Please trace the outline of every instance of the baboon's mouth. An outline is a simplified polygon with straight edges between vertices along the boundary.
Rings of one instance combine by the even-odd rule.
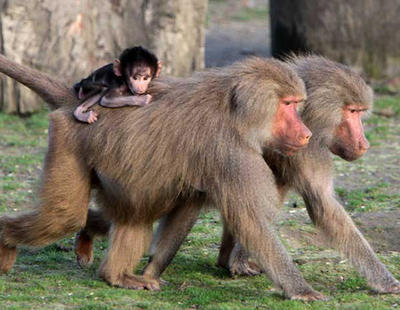
[[[303,148],[307,146],[307,144],[294,144],[286,143],[282,145],[284,146],[283,147],[288,150],[296,151]]]
[[[292,156],[301,149],[305,147],[306,145],[295,144],[283,143],[279,148],[280,152],[287,156]]]

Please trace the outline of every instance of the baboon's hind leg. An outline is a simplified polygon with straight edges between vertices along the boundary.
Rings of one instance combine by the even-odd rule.
[[[96,235],[104,235],[108,234],[111,225],[110,221],[106,220],[103,216],[101,210],[89,209],[88,213],[87,220],[85,227],[77,233],[75,240],[75,252],[79,266],[83,267],[91,265],[93,261],[93,247],[94,239]]]
[[[24,245],[37,247],[46,245],[77,231],[85,224],[90,194],[90,177],[88,169],[84,166],[81,159],[69,150],[71,149],[62,143],[61,139],[56,140],[57,136],[52,134],[49,145],[49,150],[46,157],[42,179],[42,185],[39,191],[38,205],[34,209],[15,215],[5,215],[0,218],[0,270],[7,273],[12,267],[16,258],[16,249],[18,245]]]
[[[217,265],[228,270],[232,276],[252,276],[260,274],[262,272],[257,264],[249,260],[249,255],[245,249],[238,243],[235,240],[232,234],[228,230],[224,222],[223,232],[220,250]]]

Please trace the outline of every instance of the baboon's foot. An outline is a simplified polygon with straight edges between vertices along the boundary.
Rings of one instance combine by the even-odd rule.
[[[85,267],[90,266],[93,262],[93,238],[87,234],[87,233],[82,230],[82,231],[78,232],[75,239],[75,252],[77,259],[78,265],[81,267]]]
[[[158,282],[160,287],[165,286],[167,286],[171,284],[168,281],[164,280],[163,279],[159,277],[155,277],[149,273],[143,273],[143,277],[146,279],[156,281]]]
[[[261,270],[256,263],[247,260],[243,260],[239,261],[235,261],[229,269],[231,276],[253,276],[261,274]]]
[[[160,278],[160,273],[159,266],[153,262],[151,262],[144,268],[142,276],[146,279],[153,280],[158,282],[160,286],[168,286],[170,283],[167,281]]]
[[[0,238],[0,274],[4,274],[8,272],[13,266],[15,262],[17,255],[17,248],[15,247],[10,247],[4,244],[2,240]]]
[[[162,286],[166,286],[170,285],[170,282],[167,281],[162,279],[163,278],[159,278],[158,281],[161,287]]]
[[[384,293],[393,294],[399,294],[400,292],[400,283],[398,282],[395,283],[387,288],[384,292]]]
[[[396,281],[391,283],[390,283],[381,286],[373,285],[373,287],[378,293],[387,294],[399,294],[400,292],[400,282]]]
[[[290,296],[290,299],[293,300],[311,301],[315,301],[320,300],[325,301],[329,300],[329,298],[321,293],[320,293],[316,291],[312,290],[301,294]]]
[[[129,274],[125,274],[121,276],[115,281],[111,282],[106,280],[108,282],[112,285],[115,286],[130,289],[141,290],[145,289],[153,291],[160,291],[160,285],[159,281],[154,279],[148,278],[141,276]]]

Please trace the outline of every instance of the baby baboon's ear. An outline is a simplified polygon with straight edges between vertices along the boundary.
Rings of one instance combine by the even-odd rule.
[[[116,76],[122,76],[122,72],[121,63],[119,59],[114,59],[113,64],[113,71]]]

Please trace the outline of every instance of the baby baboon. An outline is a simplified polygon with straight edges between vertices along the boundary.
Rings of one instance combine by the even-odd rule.
[[[73,121],[71,104],[50,114],[49,147],[46,157],[38,205],[34,210],[13,216],[1,216],[0,221],[1,271],[6,272],[13,266],[17,245],[42,246],[72,233],[85,225],[93,179],[97,180],[102,211],[111,222],[110,243],[108,253],[100,268],[100,276],[112,285],[128,288],[158,289],[158,282],[145,276],[137,276],[132,273],[145,248],[152,223],[158,218],[184,210],[185,217],[189,219],[207,202],[217,206],[230,232],[257,260],[260,265],[290,298],[317,299],[323,297],[307,284],[292,262],[277,236],[270,221],[272,213],[279,203],[275,179],[262,156],[265,150],[277,147],[282,153],[293,153],[308,143],[311,133],[301,122],[296,111],[297,105],[305,99],[304,83],[289,66],[279,61],[253,58],[225,68],[206,71],[187,79],[166,81],[168,87],[163,86],[162,81],[154,83],[153,104],[139,109],[126,108],[102,110],[105,116],[89,127]]]
[[[400,284],[379,260],[369,245],[335,197],[333,188],[332,157],[331,152],[350,162],[362,156],[370,146],[365,138],[361,119],[372,108],[373,100],[372,90],[365,83],[360,76],[345,66],[315,55],[307,57],[294,57],[288,62],[305,82],[308,97],[301,115],[305,124],[314,134],[308,146],[290,157],[268,150],[264,150],[264,159],[274,174],[278,188],[279,195],[282,200],[289,189],[294,189],[303,197],[309,214],[314,224],[321,229],[331,242],[367,279],[370,286],[379,293],[400,293]],[[173,253],[178,247],[177,240],[183,241],[182,231],[174,220],[177,215],[171,214],[162,220],[170,225],[161,225],[153,243],[152,256],[144,272],[145,276],[158,278],[172,258]],[[234,247],[234,235],[228,225],[224,225],[224,233],[218,263],[227,268],[234,274],[253,274],[257,271],[247,264],[248,253],[238,244]],[[271,262],[271,269],[282,263],[275,258]],[[291,279],[282,286],[288,285],[295,280]],[[195,222],[191,219],[186,222]],[[308,300],[313,299],[306,296]]]
[[[92,123],[96,121],[98,115],[89,108],[98,103],[104,107],[115,108],[126,106],[142,106],[148,104],[151,99],[151,95],[146,94],[148,86],[152,79],[159,76],[161,69],[161,63],[154,54],[140,46],[136,46],[124,50],[118,59],[114,59],[113,63],[104,66],[94,71],[90,75],[74,85],[74,89],[79,99],[84,101],[74,111],[74,115],[77,120],[84,122]]]

